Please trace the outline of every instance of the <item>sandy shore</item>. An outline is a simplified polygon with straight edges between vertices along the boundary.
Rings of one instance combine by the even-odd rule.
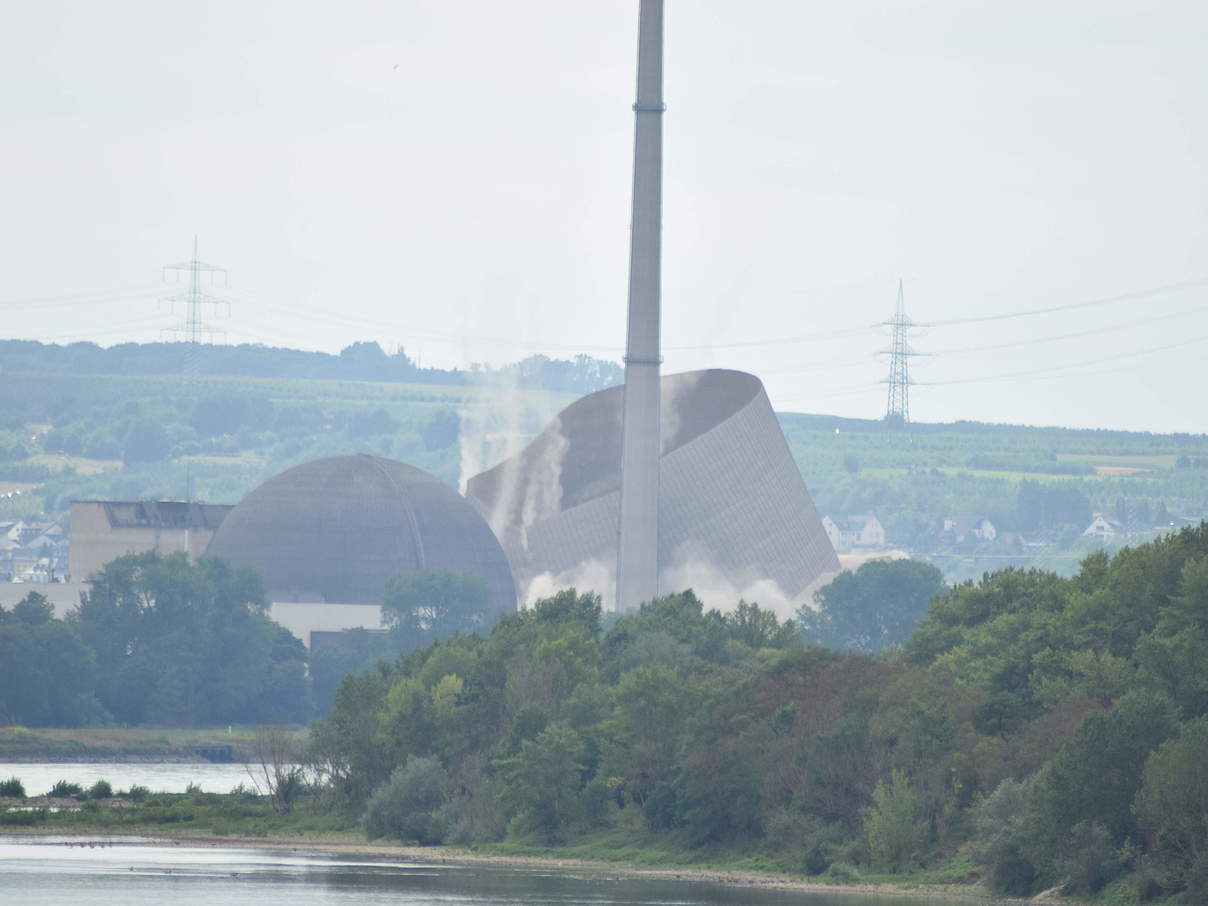
[[[638,878],[712,883],[726,886],[763,888],[805,892],[849,893],[882,896],[889,898],[911,896],[997,906],[1080,906],[1070,899],[1040,897],[1026,900],[996,897],[979,888],[967,885],[906,887],[887,884],[831,884],[772,873],[689,867],[649,867],[628,863],[565,858],[486,854],[445,846],[431,847],[329,838],[270,838],[233,836],[150,834],[128,839],[95,831],[64,831],[59,829],[0,827],[0,836],[70,836],[111,846],[142,845],[149,840],[164,844],[204,848],[241,848],[335,856],[362,860],[403,861],[430,864],[473,865],[520,868],[552,869],[578,875],[611,878]]]

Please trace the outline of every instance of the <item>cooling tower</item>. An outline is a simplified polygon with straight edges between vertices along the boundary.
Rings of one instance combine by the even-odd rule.
[[[661,591],[671,593],[686,564],[702,564],[739,590],[770,579],[788,599],[799,599],[822,574],[840,569],[760,380],[752,375],[730,370],[704,370],[664,376],[661,380],[662,440],[658,549]],[[521,453],[468,480],[467,497],[484,515],[502,543],[522,598],[534,579],[547,574],[559,584],[584,584],[575,577],[595,573],[595,589],[607,594],[597,578],[601,569],[610,573],[617,557],[623,388],[616,387],[588,395],[566,408]]]

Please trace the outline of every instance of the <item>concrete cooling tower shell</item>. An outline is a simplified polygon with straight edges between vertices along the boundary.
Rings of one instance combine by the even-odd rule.
[[[799,600],[821,576],[840,567],[761,383],[754,375],[728,370],[704,370],[664,376],[661,381],[663,422],[659,514],[660,590],[672,592],[692,583],[693,567],[703,566],[739,591],[771,579],[787,599]],[[468,480],[467,497],[485,515],[505,547],[521,595],[535,578],[547,573],[558,584],[593,584],[575,575],[614,570],[617,551],[620,473],[622,386],[587,395],[566,408],[521,453]]]
[[[206,552],[258,568],[271,601],[302,601],[350,604],[378,604],[388,578],[427,567],[475,574],[487,583],[493,609],[515,610],[516,595],[508,563],[500,545],[483,519],[455,490],[424,471],[397,461],[364,455],[325,458],[296,466],[264,482],[227,514]]]

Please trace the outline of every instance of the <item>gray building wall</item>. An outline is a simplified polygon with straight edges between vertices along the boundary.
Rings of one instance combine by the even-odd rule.
[[[202,504],[185,501],[73,501],[70,507],[70,532],[69,567],[71,580],[83,583],[106,563],[121,556],[132,553],[185,551],[193,561],[204,554],[216,530],[232,507],[228,505]]]
[[[711,370],[666,376],[662,380],[664,442],[661,463],[658,545],[661,593],[682,590],[669,585],[670,578],[688,575],[699,565],[739,589],[761,580],[774,582],[786,598],[801,599],[823,575],[840,567],[761,383],[752,375],[731,371]],[[598,585],[600,573],[616,561],[619,508],[619,387],[587,396],[571,405],[519,455],[469,480],[466,496],[482,511],[502,541],[521,593],[541,574],[550,574],[563,584]]]

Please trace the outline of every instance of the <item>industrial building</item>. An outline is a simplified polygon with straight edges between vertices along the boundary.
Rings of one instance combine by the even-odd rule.
[[[823,576],[840,567],[759,378],[743,372],[715,369],[666,375],[661,380],[662,427],[658,517],[659,590],[663,593],[681,590],[674,582],[700,563],[736,590],[771,580],[787,599],[802,600]],[[599,584],[601,572],[610,576],[617,557],[623,387],[615,387],[583,397],[566,408],[519,454],[468,480],[467,496],[487,520],[503,544],[521,595],[541,576],[553,577],[555,584]],[[596,587],[608,596],[611,588]]]
[[[70,506],[70,537],[69,570],[73,582],[84,582],[109,561],[128,554],[156,551],[163,553],[183,551],[194,561],[205,552],[216,530],[233,506],[206,504],[182,500],[145,500],[141,501],[73,501]]]
[[[291,468],[256,487],[227,515],[205,553],[255,567],[261,574],[273,617],[309,645],[311,632],[380,627],[380,599],[388,578],[427,567],[474,574],[487,583],[491,609],[512,612],[517,604],[515,590],[505,553],[484,520],[455,490],[428,473],[397,461],[365,455],[327,457]]]

